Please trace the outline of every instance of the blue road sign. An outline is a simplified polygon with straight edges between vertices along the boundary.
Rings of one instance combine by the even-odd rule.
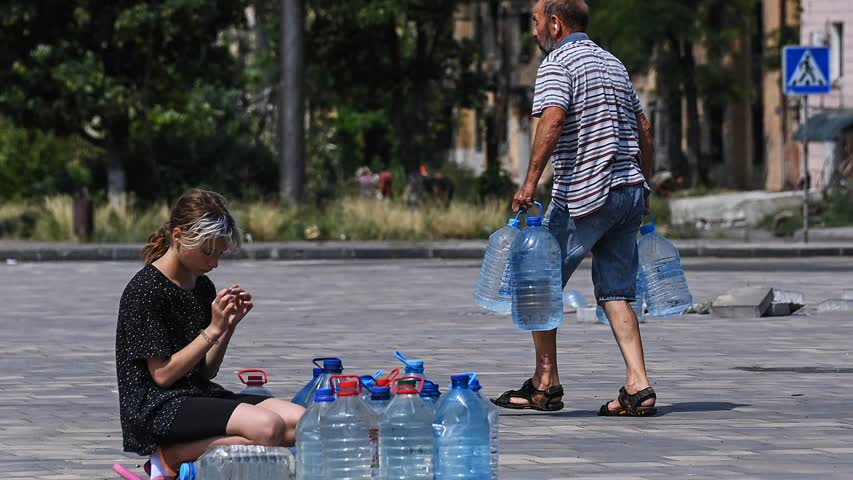
[[[830,73],[830,56],[829,47],[795,46],[786,46],[783,50],[783,86],[786,95],[803,95],[826,94],[830,93],[832,89]]]

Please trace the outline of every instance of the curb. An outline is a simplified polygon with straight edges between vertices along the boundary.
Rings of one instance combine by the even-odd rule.
[[[372,242],[315,242],[256,243],[245,246],[239,251],[225,257],[241,260],[375,260],[398,259],[483,259],[486,241],[467,241],[462,242],[404,243]],[[675,242],[682,257],[755,258],[853,257],[853,243],[843,244],[723,244],[719,245],[690,242]],[[141,261],[142,244],[90,245],[52,244],[29,244],[22,242],[9,245],[0,244],[0,262],[4,259],[21,262],[81,261]]]

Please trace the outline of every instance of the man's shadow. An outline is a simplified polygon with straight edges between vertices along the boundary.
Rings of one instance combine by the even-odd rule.
[[[743,407],[750,407],[750,404],[742,404],[727,402],[682,402],[669,405],[662,405],[658,407],[657,416],[658,417],[676,413],[691,413],[704,412],[729,411]],[[566,418],[591,417],[597,416],[597,411],[581,410],[564,410],[557,412],[542,412],[530,410],[524,410],[516,411],[509,409],[499,409],[501,416],[541,415]]]

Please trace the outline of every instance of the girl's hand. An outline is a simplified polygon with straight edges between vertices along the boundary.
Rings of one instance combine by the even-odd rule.
[[[228,319],[228,329],[233,331],[239,323],[253,308],[252,296],[244,289],[236,284],[230,288],[230,304],[234,306],[234,309]]]
[[[229,327],[229,319],[234,313],[237,308],[233,301],[233,296],[230,289],[226,288],[219,291],[211,306],[212,314],[210,328],[214,329],[214,333],[217,337],[222,335]]]

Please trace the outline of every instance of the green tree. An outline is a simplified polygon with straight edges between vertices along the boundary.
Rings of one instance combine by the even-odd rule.
[[[178,182],[173,168],[181,165],[205,168],[191,179],[206,178],[226,143],[230,149],[252,149],[252,145],[224,141],[251,130],[243,116],[242,67],[229,52],[229,41],[222,33],[244,24],[243,10],[247,2],[242,0],[167,0],[159,2],[132,0],[98,1],[10,0],[0,10],[0,84],[0,113],[19,126],[79,137],[104,150],[109,167],[110,191],[123,192],[126,174],[141,189],[152,188],[154,194],[170,193]],[[219,151],[208,148],[218,142]]]

